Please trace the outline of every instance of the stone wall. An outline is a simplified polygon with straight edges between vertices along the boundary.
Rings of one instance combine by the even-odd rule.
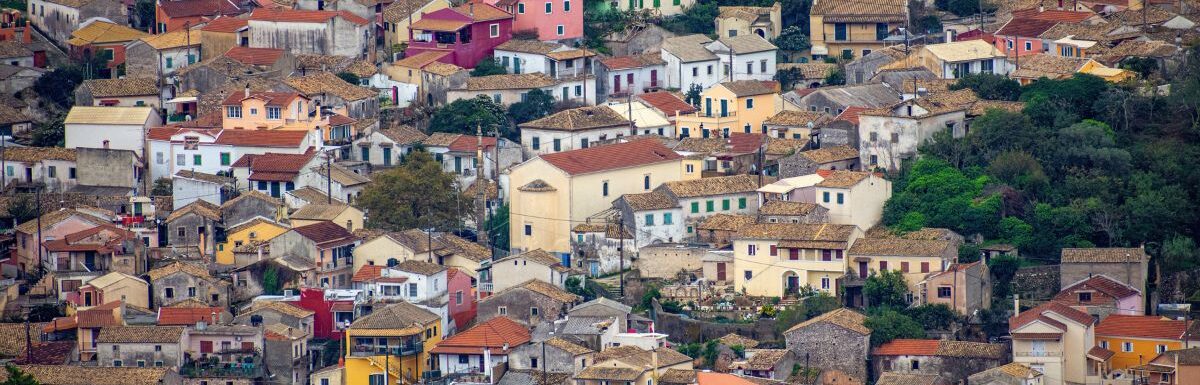
[[[1039,266],[1025,267],[1018,269],[1012,282],[1014,292],[1021,295],[1021,299],[1042,300],[1047,300],[1051,298],[1060,290],[1059,283],[1059,266],[1055,265]]]
[[[776,321],[772,319],[760,319],[752,323],[716,323],[684,318],[680,315],[662,311],[661,306],[655,302],[654,311],[651,318],[655,320],[655,331],[671,336],[671,340],[683,343],[702,342],[719,338],[728,334],[733,333],[760,341],[778,341],[782,339],[776,332]]]
[[[811,367],[823,370],[837,370],[845,373],[857,380],[862,381],[868,377],[867,365],[868,351],[870,347],[869,335],[862,335],[827,322],[818,322],[801,329],[791,330],[785,335],[787,348],[793,351],[802,362],[806,355]]]

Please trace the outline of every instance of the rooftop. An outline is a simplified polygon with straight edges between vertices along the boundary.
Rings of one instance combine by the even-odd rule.
[[[852,256],[859,255],[882,256],[923,257],[943,257],[955,245],[949,241],[935,240],[917,240],[897,238],[860,238],[854,242],[847,254]]]
[[[1138,263],[1143,262],[1149,259],[1144,250],[1140,248],[1064,248],[1061,252],[1061,263]]]
[[[670,149],[664,146],[660,141],[652,139],[644,139],[622,143],[592,147],[584,149],[541,155],[541,159],[571,175],[585,174],[647,165],[670,161],[676,161],[682,157]]]
[[[1188,321],[1178,320],[1160,316],[1146,316],[1115,314],[1111,314],[1095,326],[1095,335],[1100,336],[1154,339],[1163,340],[1173,340],[1178,341],[1182,340],[1188,327]]]
[[[605,106],[590,106],[564,110],[545,117],[521,124],[520,128],[531,128],[564,131],[579,131],[592,129],[609,128],[629,126],[630,122],[620,114]]]
[[[76,106],[71,108],[63,124],[123,125],[144,125],[150,120],[150,116],[155,110],[151,107],[127,107],[107,106],[103,107],[87,106]]]
[[[870,335],[871,330],[862,324],[866,321],[866,316],[853,310],[845,308],[838,308],[798,324],[787,330],[787,334],[818,323],[830,323],[863,335]]]
[[[439,342],[430,352],[436,354],[477,354],[485,347],[494,354],[508,354],[502,348],[512,349],[529,342],[531,338],[529,329],[507,317],[501,316],[486,321]]]
[[[153,78],[126,78],[124,79],[90,79],[84,80],[80,87],[84,87],[91,92],[92,98],[143,96],[151,95],[156,97],[159,92],[157,80]]]

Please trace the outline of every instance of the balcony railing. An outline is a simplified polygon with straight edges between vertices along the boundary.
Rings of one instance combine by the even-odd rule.
[[[189,362],[181,367],[180,374],[185,377],[196,378],[219,377],[227,378],[231,377],[240,378],[254,378],[262,376],[262,368],[259,361],[256,359],[251,362],[222,362],[202,360]]]
[[[416,355],[423,352],[423,344],[416,343],[410,345],[392,346],[388,347],[375,345],[356,345],[352,347],[350,355],[353,357],[365,357],[386,355],[397,356],[407,356]]]
[[[1022,357],[1062,357],[1062,352],[1045,351],[1015,351],[1013,356]]]
[[[483,292],[493,292],[493,290],[494,286],[492,282],[482,282],[478,283],[478,291]]]

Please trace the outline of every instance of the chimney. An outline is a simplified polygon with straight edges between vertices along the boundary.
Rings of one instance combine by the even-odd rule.
[[[214,311],[210,313],[211,321],[211,323],[215,325],[218,324],[218,317],[216,312]]]
[[[1038,10],[1039,14],[1040,13],[1044,12],[1045,8],[1044,5],[1039,5]]]
[[[1014,316],[1020,313],[1020,305],[1019,294],[1014,294]]]
[[[472,1],[468,3],[468,12],[469,10],[468,16],[472,18],[473,19],[474,17],[473,12],[474,2]]]
[[[249,98],[250,96],[250,86],[247,82],[244,88],[244,96],[245,98]]]

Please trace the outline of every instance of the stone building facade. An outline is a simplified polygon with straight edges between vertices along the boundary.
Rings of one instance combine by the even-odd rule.
[[[483,322],[499,316],[506,316],[521,324],[532,326],[544,322],[560,319],[572,305],[580,302],[580,298],[553,285],[539,280],[531,280],[483,299],[478,304],[476,322]]]
[[[1005,345],[963,341],[898,339],[878,347],[873,351],[871,359],[873,374],[877,377],[887,372],[903,374],[931,375],[940,377],[952,383],[964,383],[970,375],[1004,364],[1011,358]]]
[[[864,326],[865,316],[852,310],[840,308],[796,325],[784,333],[787,348],[793,351],[800,357],[807,357],[811,367],[822,370],[836,370],[844,373],[859,382],[865,383],[868,374],[867,362],[870,345],[870,329]]]
[[[169,326],[114,326],[102,328],[96,340],[97,348],[97,365],[104,367],[150,367],[177,368],[184,364],[184,345],[182,341],[188,337],[185,327]]]

